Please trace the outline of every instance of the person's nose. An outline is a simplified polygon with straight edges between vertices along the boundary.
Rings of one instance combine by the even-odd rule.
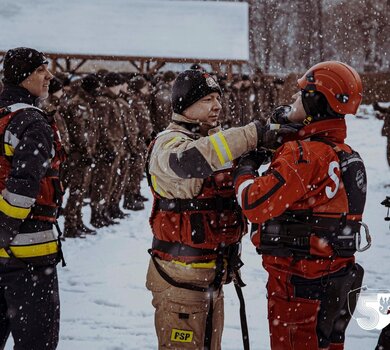
[[[222,105],[220,101],[217,99],[216,98],[213,109],[217,110],[221,110],[222,109]]]

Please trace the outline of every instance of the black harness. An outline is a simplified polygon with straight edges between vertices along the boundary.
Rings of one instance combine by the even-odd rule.
[[[339,160],[342,181],[347,195],[349,212],[345,213],[314,213],[310,210],[294,211],[287,211],[282,215],[267,221],[261,225],[260,245],[257,249],[259,254],[287,257],[293,257],[299,259],[315,259],[319,257],[310,253],[310,238],[314,235],[322,239],[331,246],[336,256],[345,257],[351,257],[355,253],[367,250],[371,244],[371,238],[367,225],[360,221],[347,220],[348,215],[362,215],[366,199],[366,174],[364,164],[359,154],[354,150],[350,153],[338,149],[336,145],[328,140],[320,138],[311,138],[311,141],[322,142],[331,147],[337,155]],[[361,227],[364,228],[367,244],[361,248]],[[303,158],[303,151],[299,141],[300,159]],[[330,215],[334,217],[326,217]]]

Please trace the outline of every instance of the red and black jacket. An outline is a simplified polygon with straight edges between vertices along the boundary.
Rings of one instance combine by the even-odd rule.
[[[6,85],[0,97],[0,148],[0,223],[0,261],[13,256],[39,263],[49,263],[55,261],[58,255],[57,238],[53,231],[53,224],[56,220],[58,208],[62,199],[62,189],[59,179],[59,167],[64,157],[57,129],[54,122],[42,111],[35,107],[35,97],[22,87],[10,85]]]

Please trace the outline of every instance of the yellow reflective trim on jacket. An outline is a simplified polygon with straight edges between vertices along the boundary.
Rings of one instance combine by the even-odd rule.
[[[223,165],[228,162],[233,160],[233,158],[230,149],[224,136],[222,132],[219,132],[209,137],[217,153],[219,159],[221,163],[221,165]]]
[[[6,215],[13,218],[18,219],[25,219],[29,214],[31,210],[30,208],[25,208],[17,207],[10,205],[0,194],[0,211],[4,213]]]
[[[185,140],[182,137],[178,136],[177,136],[173,138],[162,147],[165,149],[167,149],[173,144],[177,141],[179,141],[181,139]]]
[[[158,187],[156,177],[155,175],[151,175],[152,186],[153,186],[154,191],[158,193],[159,195],[164,196],[165,196],[165,192],[161,189]]]
[[[58,252],[58,245],[56,241],[45,243],[35,245],[27,246],[10,246],[12,253],[18,258],[28,258],[37,257],[55,254]],[[3,247],[0,251],[0,258],[9,258],[8,254]]]
[[[6,156],[13,156],[14,154],[14,147],[13,147],[10,145],[6,143],[4,143],[4,151]]]
[[[216,140],[214,135],[212,135],[211,137],[210,135],[210,140],[216,152],[218,157],[221,164],[221,165],[225,164],[225,160],[222,154],[218,144]]]
[[[226,139],[223,134],[222,132],[218,132],[217,135],[221,140],[223,144],[225,150],[227,154],[229,161],[232,161],[233,159],[233,157],[230,149],[227,143]]]

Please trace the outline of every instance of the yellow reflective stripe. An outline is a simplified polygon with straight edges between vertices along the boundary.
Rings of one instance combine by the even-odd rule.
[[[13,147],[10,145],[6,143],[4,143],[4,147],[5,155],[8,156],[13,156],[14,154],[14,147]]]
[[[174,260],[171,261],[176,264],[184,267],[193,268],[215,268],[216,264],[216,261],[214,260],[208,262],[192,263],[187,264],[183,262]]]
[[[158,193],[159,195],[164,196],[165,196],[165,192],[158,187],[156,177],[157,176],[153,175],[151,177],[152,184],[154,191]]]
[[[222,166],[225,162],[225,161],[223,156],[220,150],[214,135],[213,134],[210,138],[212,144],[216,152],[218,157],[221,164]]]
[[[163,146],[164,149],[166,149],[177,141],[183,138],[180,138],[182,137],[176,136]]]
[[[226,139],[222,133],[223,132],[218,132],[217,134],[221,140],[225,149],[226,152],[229,160],[231,161],[233,160],[233,156],[232,155],[229,147],[227,143]]]
[[[12,253],[18,258],[27,258],[44,256],[54,254],[58,252],[58,245],[56,241],[45,243],[35,245],[27,246],[10,246]],[[0,249],[0,258],[9,258],[9,256],[4,249]]]
[[[31,210],[30,208],[25,208],[17,207],[10,205],[0,194],[0,211],[7,215],[8,216],[17,219],[25,219],[29,214]]]

